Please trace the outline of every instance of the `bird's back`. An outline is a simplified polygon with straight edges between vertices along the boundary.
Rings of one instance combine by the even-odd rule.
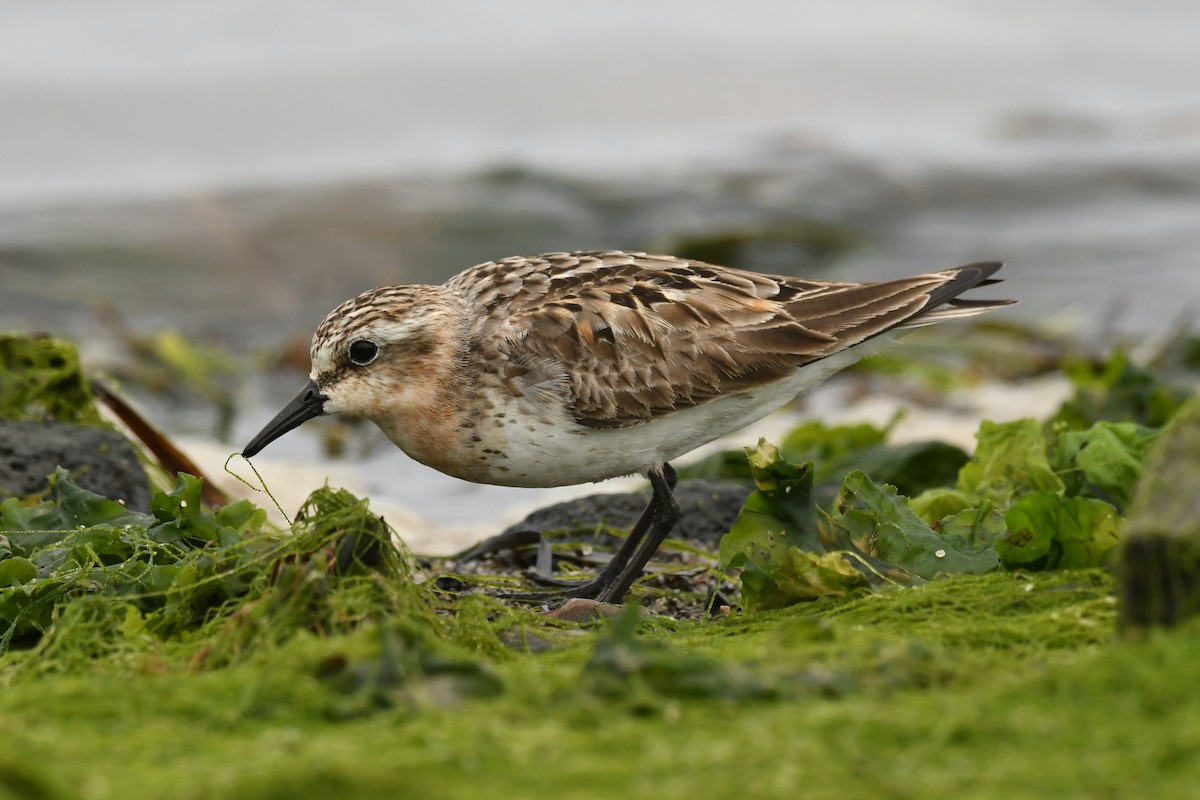
[[[637,426],[722,398],[760,390],[787,379],[801,368],[852,350],[886,332],[970,316],[1013,302],[1005,300],[967,301],[958,296],[968,289],[996,282],[991,277],[1002,265],[992,261],[880,283],[827,282],[761,274],[670,257],[608,251],[552,254],[491,262],[471,268],[448,283],[468,301],[474,313],[473,343],[480,359],[505,366],[516,388],[560,404],[581,427],[612,430]]]

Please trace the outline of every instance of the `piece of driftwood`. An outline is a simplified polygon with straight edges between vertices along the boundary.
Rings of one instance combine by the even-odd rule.
[[[89,382],[94,396],[110,410],[139,442],[150,452],[168,474],[183,472],[202,479],[201,497],[208,505],[223,506],[230,502],[226,493],[206,477],[197,464],[117,393],[102,381],[92,378]]]

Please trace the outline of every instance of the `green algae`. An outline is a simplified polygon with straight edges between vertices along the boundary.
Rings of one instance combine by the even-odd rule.
[[[45,787],[47,797],[272,797],[375,796],[405,792],[437,797],[512,796],[612,797],[651,791],[662,798],[749,792],[761,797],[965,794],[973,797],[1170,795],[1196,779],[1200,726],[1193,686],[1200,674],[1200,630],[1194,626],[1132,642],[1114,641],[1112,582],[1098,571],[1007,574],[937,580],[917,587],[704,622],[640,627],[640,632],[579,629],[550,652],[536,655],[510,650],[480,659],[504,691],[463,691],[425,678],[396,701],[361,700],[329,676],[330,664],[353,664],[383,657],[383,619],[333,636],[304,631],[221,670],[194,666],[203,642],[132,646],[123,658],[102,658],[54,671],[18,669],[25,660],[54,660],[54,653],[11,653],[1,667],[0,738],[7,743],[0,764],[0,785],[13,790],[17,765],[23,785]],[[605,665],[614,640],[627,648],[643,644],[654,653],[635,657],[652,666],[621,671]]]
[[[220,797],[437,796],[688,797],[722,795],[765,797],[930,796],[1013,797],[1186,796],[1200,777],[1200,703],[1192,689],[1200,675],[1200,629],[1195,622],[1130,640],[1117,638],[1113,579],[1096,569],[946,576],[763,611],[688,622],[640,616],[632,609],[614,622],[571,626],[484,596],[455,596],[437,590],[362,500],[329,487],[313,494],[288,533],[268,530],[250,507],[204,508],[195,482],[181,476],[175,488],[155,496],[152,515],[136,515],[71,492],[64,477],[44,506],[10,502],[0,548],[10,598],[44,585],[38,619],[9,638],[0,659],[0,797]],[[1041,494],[1090,501],[1129,489],[1147,442],[1143,428],[1103,433],[1089,420],[1075,440],[1024,422],[989,444],[1003,465],[977,454],[958,492],[979,496],[938,522],[938,534],[972,544],[999,537],[1000,513]],[[893,508],[896,496],[861,477],[844,509]],[[769,480],[811,493],[812,469],[800,475],[772,461]],[[871,431],[844,431],[845,451],[887,445]]]
[[[332,790],[354,797],[406,790],[438,796],[475,796],[482,784],[509,797],[553,792],[582,797],[612,797],[653,780],[658,794],[678,798],[706,790],[735,791],[751,774],[768,781],[755,795],[784,797],[801,787],[814,797],[887,785],[917,757],[933,757],[924,740],[944,724],[946,709],[991,703],[1002,714],[1044,713],[1041,724],[1054,724],[1061,709],[1039,707],[1042,695],[1070,686],[1111,643],[1114,611],[1110,579],[1100,572],[1000,575],[935,581],[919,587],[693,623],[638,619],[635,611],[600,629],[559,625],[481,598],[448,598],[403,578],[410,566],[402,559],[389,566],[346,534],[380,533],[382,524],[346,493],[323,490],[311,500],[292,545],[278,552],[238,598],[190,616],[191,628],[164,636],[146,623],[154,617],[124,597],[86,594],[60,602],[52,625],[34,647],[0,657],[0,736],[9,743],[4,757],[22,771],[0,772],[10,787],[39,787],[48,796],[323,796]],[[1020,723],[958,713],[948,747],[988,763],[989,732]],[[951,777],[934,767],[896,783],[915,792],[944,785]],[[552,650],[537,655],[511,645],[513,631],[551,639]],[[997,775],[994,795],[1012,788],[1012,774]],[[230,570],[203,576],[202,584],[238,574]],[[1027,759],[1045,750],[1041,741],[1029,741]],[[361,554],[338,569],[339,552]],[[1024,684],[1031,676],[1045,684],[1036,691]],[[960,774],[960,786],[981,784]]]
[[[884,428],[867,423],[829,425],[819,420],[807,421],[796,426],[778,443],[778,450],[788,460],[796,463],[813,462],[814,480],[821,493],[832,496],[850,472],[861,469],[878,481],[894,486],[904,495],[915,495],[927,489],[952,483],[961,467],[968,462],[970,456],[958,447],[939,441],[922,441],[896,445],[885,442],[898,417]],[[751,485],[754,481],[747,461],[742,452],[721,451],[679,469],[680,478],[704,478],[712,480],[737,480]]]
[[[0,419],[35,421],[53,420],[97,426],[104,426],[93,402],[91,390],[80,366],[77,352],[69,342],[47,336],[21,336],[0,333]]]
[[[1034,419],[1003,423],[982,422],[974,455],[958,468],[954,485],[930,488],[910,500],[892,486],[876,484],[863,470],[848,471],[828,508],[815,498],[813,463],[793,464],[782,449],[761,440],[756,448],[745,448],[747,467],[756,487],[720,547],[720,567],[741,569],[742,605],[748,611],[776,608],[825,596],[845,596],[868,586],[910,584],[942,574],[981,574],[1001,568],[1045,570],[1102,566],[1120,541],[1123,522],[1116,507],[1096,495],[1121,501],[1132,494],[1150,446],[1160,431],[1102,420],[1081,431],[1046,429]],[[810,423],[797,431],[805,441],[822,432],[830,443],[823,452],[844,462],[860,448],[881,449],[885,432],[865,425],[815,430]]]
[[[632,608],[612,624],[566,625],[486,597],[446,595],[420,579],[408,554],[390,548],[391,531],[356,498],[332,488],[315,492],[289,536],[253,530],[224,545],[215,512],[205,512],[182,533],[194,483],[181,480],[175,502],[155,502],[184,564],[166,591],[125,593],[95,586],[60,597],[41,637],[0,656],[0,793],[55,797],[368,796],[406,791],[444,797],[476,796],[482,787],[505,796],[609,797],[647,790],[666,797],[753,790],[756,797],[886,792],[903,796],[954,790],[977,796],[1031,796],[1042,789],[1084,797],[1101,787],[1127,790],[1151,781],[1177,785],[1147,765],[1179,761],[1200,739],[1186,728],[1187,700],[1160,687],[1193,674],[1200,632],[1184,628],[1175,640],[1115,641],[1113,582],[1101,571],[943,577],[917,586],[691,622],[640,617]],[[1055,759],[1043,736],[1053,734],[1088,752],[1088,760]],[[1130,648],[1150,648],[1133,682],[1127,675]],[[1179,723],[1182,739],[1161,734],[1163,717]],[[1121,715],[1101,724],[1096,708],[1114,704]],[[1130,760],[1128,736],[1135,732],[1142,763]],[[1128,692],[1144,694],[1143,706],[1128,707]],[[1063,716],[1090,726],[1085,737]]]
[[[1076,388],[1073,396],[1063,404],[1052,420],[1073,429],[1083,429],[1098,421],[1130,422],[1149,427],[1163,427],[1191,395],[1190,390],[1169,377],[1134,363],[1126,353],[1118,351],[1101,361],[1074,360],[1064,363],[1064,370]]]

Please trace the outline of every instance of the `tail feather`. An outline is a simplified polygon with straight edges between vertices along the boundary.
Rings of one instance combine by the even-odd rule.
[[[1011,299],[985,300],[960,298],[959,295],[972,289],[1002,283],[1003,279],[990,277],[1003,266],[1003,262],[978,262],[942,272],[954,275],[950,280],[930,292],[924,311],[897,326],[906,329],[922,327],[950,320],[969,318],[1003,306],[1015,304],[1017,300]]]
[[[978,262],[943,271],[939,274],[952,276],[949,280],[929,293],[929,301],[926,308],[931,310],[936,307],[951,300],[967,290],[998,280],[990,277],[1003,266],[1003,262],[992,261],[990,262]]]

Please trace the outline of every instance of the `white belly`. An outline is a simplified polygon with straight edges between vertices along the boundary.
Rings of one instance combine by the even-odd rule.
[[[800,393],[815,386],[844,367],[887,346],[889,339],[882,337],[803,367],[785,379],[751,392],[725,397],[629,428],[619,429],[587,428],[579,425],[564,412],[555,417],[537,419],[522,416],[514,402],[506,411],[503,425],[491,428],[473,448],[484,463],[476,465],[475,475],[462,473],[458,476],[477,482],[524,487],[546,487],[578,484],[647,471],[649,467],[663,464],[713,440],[740,429],[778,409]]]

